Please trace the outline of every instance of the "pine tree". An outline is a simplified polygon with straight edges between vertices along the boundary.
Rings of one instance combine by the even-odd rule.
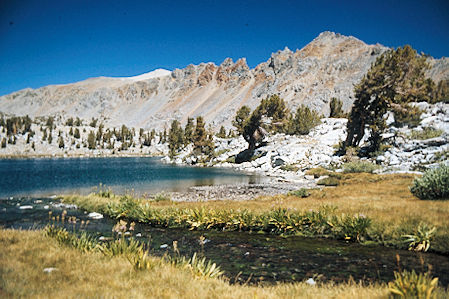
[[[78,117],[77,117],[75,122],[74,125],[78,127],[81,126],[82,126],[82,120]]]
[[[102,123],[101,123],[98,128],[97,135],[96,133],[96,138],[97,142],[100,142],[103,136],[103,127],[104,127]]]
[[[161,143],[163,143],[163,144],[167,142],[167,132],[165,128],[162,134]]]
[[[94,118],[92,118],[92,120],[89,125],[94,128],[96,127],[97,123],[98,120]]]
[[[44,128],[43,133],[42,141],[45,141],[47,138],[47,130],[45,129]]]
[[[46,125],[50,130],[53,128],[54,124],[54,119],[53,117],[49,117],[47,120]]]
[[[382,140],[382,134],[386,128],[385,116],[388,111],[392,111],[398,119],[403,119],[408,110],[412,113],[419,113],[408,105],[411,102],[422,101],[431,101],[431,91],[432,81],[425,78],[425,72],[429,66],[426,61],[426,56],[418,56],[415,50],[408,45],[396,50],[391,50],[386,52],[379,56],[368,72],[363,78],[361,82],[355,87],[355,101],[352,108],[347,126],[347,130],[348,134],[343,147],[343,153],[346,147],[357,147],[365,134],[365,128],[368,127],[370,131],[368,154],[379,150]]]
[[[74,123],[74,121],[72,117],[71,117],[67,119],[66,124],[68,126],[72,127]]]
[[[175,120],[173,120],[171,124],[171,127],[169,131],[168,138],[168,146],[170,151],[169,154],[172,159],[183,144],[184,142],[184,133],[182,128],[180,125],[179,121]]]
[[[90,131],[88,135],[87,141],[88,143],[88,149],[90,149],[91,150],[96,148],[96,140],[95,135],[93,131]]]
[[[198,116],[196,120],[196,125],[195,130],[193,136],[194,151],[198,154],[203,153],[204,148],[207,146],[207,134],[203,117],[199,116]]]
[[[287,133],[289,124],[288,120],[291,118],[291,114],[287,108],[283,99],[276,95],[274,95],[262,100],[258,107],[244,120],[241,133],[246,141],[248,142],[248,148],[251,152],[256,148],[257,144],[261,143],[268,131],[282,133],[280,132]],[[245,112],[241,112],[241,108],[238,113],[240,116],[236,117],[234,124],[235,127],[238,120]],[[269,123],[262,122],[263,117],[271,119]]]
[[[434,103],[438,102],[449,103],[449,79],[444,79],[440,81],[439,81],[437,85],[433,90],[432,102]]]
[[[59,148],[61,148],[61,149],[65,147],[64,140],[62,136],[60,136],[58,142]]]
[[[245,122],[248,118],[251,112],[251,109],[247,106],[242,106],[237,112],[235,118],[232,122],[233,126],[236,127],[237,130],[240,135],[243,134],[244,128],[244,124]]]
[[[186,125],[184,131],[184,139],[185,145],[189,144],[193,142],[194,128],[195,127],[193,118],[188,117]]]
[[[310,130],[316,126],[321,122],[319,113],[309,109],[306,105],[300,105],[297,110],[294,118],[291,118],[291,122],[289,128],[291,134],[301,135],[305,135],[309,134]]]
[[[225,126],[221,126],[219,131],[216,136],[220,138],[226,138],[226,131],[224,127]]]
[[[345,117],[345,114],[342,109],[342,105],[343,105],[342,101],[334,97],[332,97],[330,103],[330,118],[340,118]]]
[[[73,133],[74,138],[79,139],[80,137],[80,132],[78,128],[75,128],[74,135]]]
[[[268,117],[271,119],[271,123],[264,125],[265,129],[270,132],[281,133],[286,133],[288,125],[288,121],[290,113],[286,106],[285,101],[277,95],[273,95],[266,99],[262,100],[261,105],[262,107],[263,115]]]

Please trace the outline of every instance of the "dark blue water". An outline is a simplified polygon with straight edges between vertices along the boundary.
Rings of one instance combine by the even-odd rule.
[[[244,183],[259,183],[262,178],[241,173],[228,169],[179,166],[161,163],[160,158],[148,157],[116,157],[114,158],[56,158],[34,159],[0,159],[0,197],[49,195],[56,194],[79,193],[86,194],[93,191],[100,183],[109,187],[116,193],[134,192],[140,195],[147,193],[156,193],[162,191],[183,191],[192,186]]]

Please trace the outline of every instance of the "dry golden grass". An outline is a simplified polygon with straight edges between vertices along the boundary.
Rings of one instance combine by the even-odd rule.
[[[376,298],[387,297],[388,291],[385,285],[361,286],[353,283],[340,285],[326,284],[318,286],[310,286],[304,283],[284,284],[268,287],[229,285],[226,281],[215,279],[195,279],[190,273],[163,263],[160,259],[154,258],[154,269],[147,271],[135,271],[127,260],[119,257],[109,258],[97,253],[82,253],[72,248],[58,246],[55,240],[45,237],[41,231],[28,231],[0,230],[0,294],[2,298],[13,297],[42,298],[93,298],[97,297],[108,298],[241,298]],[[44,273],[43,268],[54,267],[58,269],[50,273]]]
[[[314,190],[309,198],[299,198],[292,196],[281,195],[270,197],[259,198],[247,201],[226,201],[221,200],[204,202],[185,202],[177,203],[166,201],[151,203],[155,207],[166,207],[171,206],[192,208],[197,207],[203,207],[213,209],[247,209],[260,212],[279,207],[295,209],[303,211],[312,209],[316,210],[324,205],[330,205],[336,207],[338,212],[352,215],[361,213],[379,222],[392,222],[408,220],[415,218],[434,225],[449,227],[449,201],[423,201],[413,196],[409,190],[411,184],[415,176],[410,174],[378,175],[374,174],[344,174],[342,184],[336,187],[328,187],[323,190]]]
[[[406,246],[401,242],[404,240],[403,235],[414,234],[421,223],[437,228],[432,244],[431,249],[441,253],[449,253],[449,201],[438,200],[428,201],[420,200],[412,195],[409,188],[415,176],[411,174],[404,174],[382,175],[362,173],[341,175],[340,185],[336,187],[327,187],[322,190],[313,190],[310,197],[300,198],[294,196],[280,195],[269,197],[262,197],[245,201],[220,200],[201,202],[182,202],[162,201],[149,203],[153,208],[201,208],[217,210],[248,210],[254,213],[262,213],[278,208],[285,208],[303,212],[311,210],[317,210],[325,206],[329,206],[335,209],[332,213],[338,215],[346,214],[352,216],[358,214],[362,214],[373,220],[369,233],[373,241],[390,246]],[[65,201],[77,204],[86,209],[101,211],[109,202],[118,201],[120,197],[114,195],[110,198],[104,198],[94,194],[87,196],[65,196]],[[140,203],[148,203],[143,198]]]

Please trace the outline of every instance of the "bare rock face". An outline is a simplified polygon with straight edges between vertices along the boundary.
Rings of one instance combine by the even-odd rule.
[[[184,123],[188,117],[203,116],[208,123],[215,127],[223,125],[229,128],[236,111],[244,104],[254,109],[262,99],[273,94],[278,94],[285,99],[290,109],[294,111],[300,104],[304,104],[328,116],[330,98],[336,97],[343,101],[343,110],[349,111],[354,100],[353,89],[379,55],[388,49],[381,45],[369,45],[351,36],[344,36],[330,32],[323,32],[305,47],[294,52],[287,48],[272,54],[270,58],[253,69],[249,68],[244,57],[234,62],[229,57],[218,66],[213,63],[203,63],[172,71],[158,70],[139,76],[127,78],[94,78],[72,84],[48,86],[36,89],[26,89],[0,97],[0,112],[13,115],[48,116],[80,117],[86,119],[99,117],[105,120],[107,126],[117,126],[124,124],[128,126],[161,129],[168,126],[171,120],[177,119]],[[427,74],[436,81],[449,78],[449,58],[437,59],[428,59],[432,67]]]

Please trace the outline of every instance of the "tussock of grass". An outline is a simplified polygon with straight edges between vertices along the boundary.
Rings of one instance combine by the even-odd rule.
[[[157,258],[151,257],[154,267],[146,271],[136,271],[126,258],[120,257],[109,258],[97,252],[80,253],[77,249],[59,246],[56,240],[45,237],[41,231],[26,231],[0,230],[0,241],[2,245],[0,249],[0,296],[5,297],[30,297],[49,298],[94,297],[117,298],[346,298],[386,298],[388,294],[388,287],[383,284],[364,286],[354,283],[341,284],[337,285],[329,283],[310,286],[304,283],[284,284],[267,287],[262,287],[239,285],[230,285],[225,280],[211,278],[201,279],[193,279],[192,273],[164,262]],[[42,269],[52,267],[58,269],[45,274]],[[442,296],[446,294],[438,290]]]
[[[443,130],[438,129],[431,127],[426,127],[421,130],[412,130],[411,134],[409,135],[410,139],[425,140],[441,136],[444,132]]]
[[[306,171],[306,174],[308,175],[312,175],[315,177],[313,178],[318,178],[322,176],[329,176],[332,172],[328,170],[321,167],[316,167],[318,168],[313,168]]]
[[[367,161],[354,161],[352,162],[348,162],[343,165],[343,171],[346,173],[372,173],[376,170],[380,168],[380,166],[379,166]]]
[[[317,183],[317,185],[332,186],[338,186],[340,182],[339,179],[338,179],[334,177],[327,177],[320,179]]]

